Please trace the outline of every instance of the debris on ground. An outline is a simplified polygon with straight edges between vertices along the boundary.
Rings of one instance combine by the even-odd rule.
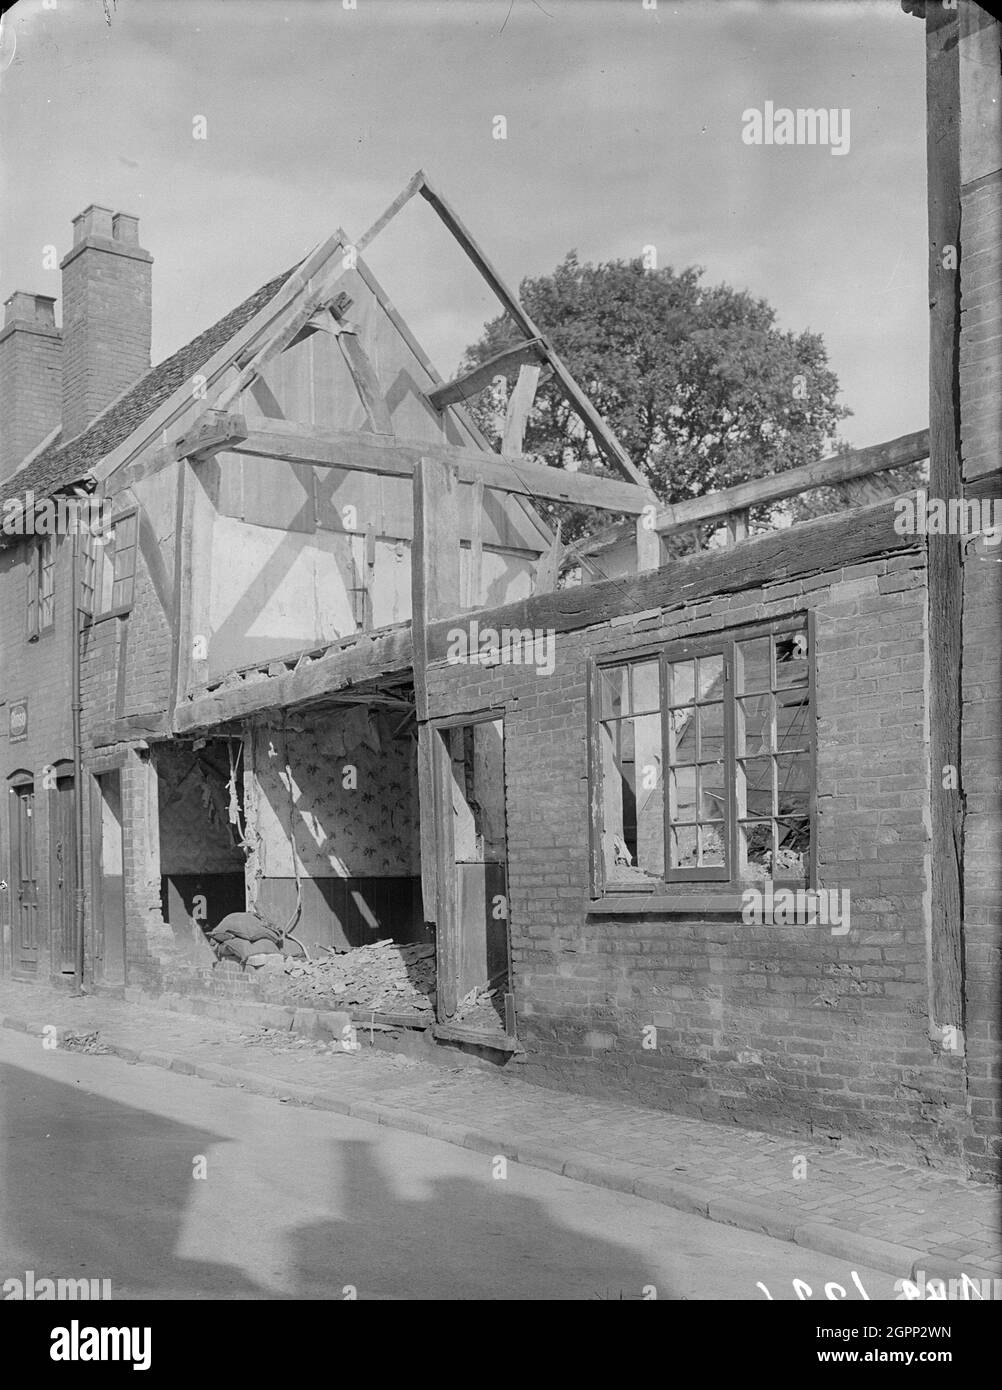
[[[85,1033],[67,1032],[60,1041],[60,1047],[65,1050],[96,1055],[109,1053],[112,1049],[101,1041],[98,1029]]]
[[[451,1021],[486,1030],[497,1030],[502,1027],[502,992],[497,988],[489,988],[481,986],[472,990],[459,1001],[456,1011]]]
[[[308,961],[302,957],[286,958],[283,997],[300,1001],[317,1008],[360,1007],[374,1012],[397,1013],[424,1013],[433,1011],[435,1002],[435,945],[421,943],[402,945],[386,939],[337,954],[333,953]]]

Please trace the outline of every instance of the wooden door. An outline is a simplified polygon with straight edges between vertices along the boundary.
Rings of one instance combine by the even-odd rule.
[[[511,1033],[514,1027],[514,1000],[511,994],[510,948],[506,872],[506,832],[503,721],[484,720],[441,730],[442,752],[439,762],[441,786],[436,836],[440,837],[438,991],[442,1021],[463,1020],[461,1005],[470,995],[489,990],[493,1000],[485,1014],[497,1013],[497,1026]],[[473,1010],[481,1027],[486,1010]]]
[[[39,953],[38,940],[38,902],[34,823],[34,789],[32,784],[24,784],[14,788],[11,815],[11,858],[14,896],[13,915],[13,968],[15,974],[37,975]]]
[[[51,805],[49,828],[49,861],[50,877],[49,938],[52,955],[53,969],[65,973],[74,973],[77,963],[77,952],[75,944],[76,849],[75,788],[72,776],[58,777]]]

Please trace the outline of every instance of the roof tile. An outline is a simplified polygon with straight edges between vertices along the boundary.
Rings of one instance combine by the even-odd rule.
[[[88,472],[117,447],[218,351],[271,300],[292,273],[293,267],[264,285],[211,327],[141,377],[134,386],[82,433],[64,445],[58,437],[33,460],[6,480],[0,496],[0,507],[31,492],[39,499],[83,479]]]

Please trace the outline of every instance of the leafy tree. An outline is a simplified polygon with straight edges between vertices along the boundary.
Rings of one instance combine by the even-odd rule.
[[[840,387],[819,334],[780,332],[769,303],[726,285],[704,286],[701,267],[648,269],[640,259],[591,265],[571,251],[551,274],[521,281],[520,299],[664,502],[675,502],[816,460],[832,449],[839,421],[852,413],[836,401]],[[550,463],[613,474],[552,378],[541,384],[526,432],[525,451]],[[522,336],[505,313],[487,324],[479,341],[467,350],[460,370],[469,369],[519,341]],[[544,509],[563,520],[565,539],[579,536],[608,523],[610,515],[561,506]],[[505,393],[496,383],[472,403],[481,426],[499,440]],[[517,375],[517,367],[508,374],[507,390]]]

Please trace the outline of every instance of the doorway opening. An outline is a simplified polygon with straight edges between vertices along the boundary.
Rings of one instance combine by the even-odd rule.
[[[56,769],[55,785],[49,795],[49,938],[51,945],[53,971],[73,976],[77,969],[78,954],[76,938],[77,840],[75,783],[73,775]]]
[[[440,799],[442,822],[437,828],[443,891],[439,894],[439,944],[438,979],[441,1023],[475,1040],[515,1037],[515,1013],[511,979],[504,765],[504,720],[486,719],[436,729],[440,751],[435,763],[445,784]]]
[[[215,958],[206,937],[228,914],[246,911],[245,858],[240,827],[243,823],[242,777],[240,770],[243,744],[240,739],[210,738],[187,743],[157,744],[154,753],[158,780],[159,837],[162,915],[172,929],[176,942],[195,964],[211,965]]]
[[[123,830],[121,772],[116,769],[94,776],[91,824],[94,828],[92,839],[92,864],[94,943],[94,975],[105,985],[123,985],[125,981],[125,960],[124,838]]]
[[[10,822],[13,905],[13,972],[15,976],[36,976],[38,972],[39,949],[38,930],[38,900],[34,782],[23,780],[12,786]]]

